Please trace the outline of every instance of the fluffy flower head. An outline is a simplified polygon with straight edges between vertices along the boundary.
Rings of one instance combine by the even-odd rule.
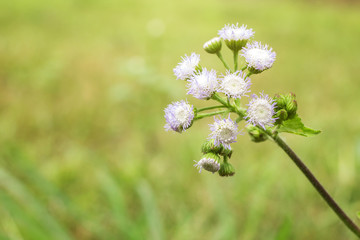
[[[246,93],[250,92],[249,87],[250,89],[251,81],[250,83],[250,78],[246,77],[246,73],[245,73],[241,71],[237,71],[233,73],[231,73],[228,71],[221,79],[219,91],[224,93],[229,97],[237,98],[241,98],[243,96],[247,96]]]
[[[174,102],[166,107],[164,111],[165,113],[165,118],[167,123],[164,126],[166,130],[170,130],[170,129],[177,132],[181,132],[184,131],[191,126],[192,123],[194,118],[194,110],[193,106],[187,103],[187,101],[181,100],[182,101]]]
[[[215,140],[214,144],[217,146],[221,144],[227,149],[231,149],[230,144],[231,143],[236,142],[237,136],[239,133],[237,125],[230,117],[230,114],[229,116],[226,120],[226,118],[222,119],[218,119],[214,118],[215,120],[214,124],[209,124],[211,132],[209,138]]]
[[[182,60],[173,70],[176,77],[181,80],[185,80],[191,77],[192,74],[196,71],[196,67],[199,65],[200,59],[200,55],[192,52],[190,56],[184,55],[186,56],[182,57]]]
[[[262,45],[261,42],[256,42],[255,40],[255,42],[248,44],[242,49],[241,54],[245,59],[247,63],[249,70],[253,72],[254,73],[259,73],[267,69],[271,68],[276,58],[276,53],[272,51],[272,47],[270,49],[268,45]]]
[[[252,95],[252,99],[248,105],[247,114],[247,119],[246,121],[251,124],[261,126],[264,130],[266,126],[273,126],[274,121],[275,123],[276,118],[274,118],[274,109],[276,104],[273,99],[269,98],[268,95],[265,95],[261,92],[260,97],[254,94]]]
[[[247,25],[243,25],[239,27],[237,22],[236,26],[235,24],[229,25],[231,24],[225,25],[225,27],[220,30],[219,31],[219,35],[222,39],[227,40],[236,40],[234,41],[242,40],[248,40],[253,36],[255,32],[251,29],[247,29]]]
[[[194,160],[195,163],[197,163],[193,165],[199,169],[199,173],[201,173],[202,169],[204,169],[213,173],[217,172],[220,168],[220,162],[219,164],[220,157],[213,153],[207,153],[209,154],[205,154],[201,160],[197,162],[197,161]]]
[[[217,78],[216,71],[212,69],[212,70],[208,71],[206,68],[203,68],[202,71],[199,71],[192,75],[189,81],[187,86],[188,90],[187,94],[192,94],[195,98],[202,99],[209,99],[212,95],[215,91],[216,92],[219,86],[218,80]]]

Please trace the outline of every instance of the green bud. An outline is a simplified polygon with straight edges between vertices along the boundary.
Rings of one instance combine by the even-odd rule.
[[[225,156],[229,158],[231,158],[232,154],[232,150],[230,149],[228,149],[224,147],[222,153],[221,151],[220,155]]]
[[[211,139],[207,141],[203,143],[203,144],[201,148],[202,153],[206,154],[207,153],[211,152],[217,154],[221,154],[224,148],[221,144],[217,146],[213,143],[215,142],[214,139]]]
[[[275,103],[276,101],[276,106],[275,110],[277,111],[281,109],[285,109],[286,105],[285,97],[283,95],[277,94],[274,97]]]
[[[231,164],[227,162],[223,162],[222,164],[221,162],[220,168],[218,172],[220,176],[233,176],[235,173],[235,169]]]
[[[295,99],[292,100],[288,102],[287,102],[286,107],[287,113],[288,111],[289,118],[291,118],[295,116],[297,109],[297,103]]]
[[[230,158],[232,154],[232,150],[226,148],[221,144],[217,146],[215,144],[215,140],[213,139],[207,140],[209,141],[204,142],[201,148],[202,153],[204,153],[205,154],[210,152],[224,156],[226,156]]]
[[[280,124],[281,122],[294,117],[296,115],[297,107],[296,97],[294,93],[290,93],[288,94],[276,94],[274,98],[276,102],[276,106],[275,111],[277,112],[275,116],[279,118],[278,119],[275,123]]]
[[[217,37],[214,38],[206,42],[203,46],[204,50],[209,53],[212,54],[214,54],[220,51],[222,46],[221,38]]]
[[[255,142],[262,142],[267,140],[268,138],[268,136],[262,131],[258,128],[254,126],[249,124],[246,128],[249,134],[252,141]]]
[[[275,123],[277,124],[281,124],[283,120],[284,121],[288,119],[288,114],[286,110],[284,109],[282,109],[278,111],[275,115],[276,119],[277,118]]]

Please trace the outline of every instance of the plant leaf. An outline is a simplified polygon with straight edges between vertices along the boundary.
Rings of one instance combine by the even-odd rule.
[[[296,115],[292,118],[282,122],[281,126],[279,127],[277,131],[280,132],[285,132],[299,135],[309,137],[307,136],[311,136],[319,134],[322,131],[318,130],[315,130],[307,127],[302,123],[301,118],[297,115]]]

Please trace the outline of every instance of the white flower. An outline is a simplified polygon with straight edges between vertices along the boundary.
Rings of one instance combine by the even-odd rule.
[[[192,74],[196,71],[196,67],[200,66],[199,65],[200,59],[200,55],[192,52],[190,56],[185,55],[185,57],[182,57],[182,60],[173,70],[176,77],[181,80],[185,80],[191,77]]]
[[[270,49],[268,45],[262,45],[261,42],[255,42],[247,44],[243,49],[242,48],[241,55],[246,58],[245,59],[247,63],[249,70],[253,72],[254,73],[259,73],[267,69],[271,68],[276,58],[276,53],[272,51],[272,47]]]
[[[233,23],[230,27],[230,25],[225,25],[225,27],[220,30],[219,31],[219,35],[225,42],[229,49],[234,50],[232,51],[237,52],[243,48],[251,37],[255,34],[254,33],[251,29],[247,29],[247,25],[243,25],[239,27],[237,22],[236,26]]]
[[[203,68],[202,71],[199,71],[195,73],[195,74],[191,76],[187,86],[188,90],[187,94],[192,94],[195,98],[202,99],[209,99],[212,95],[215,91],[216,92],[219,86],[218,80],[217,78],[216,71],[212,69],[212,70],[209,71],[205,68]]]
[[[220,162],[219,164],[220,158],[220,157],[213,153],[206,153],[201,160],[197,162],[197,161],[194,160],[195,163],[197,163],[193,165],[199,169],[199,173],[201,173],[202,169],[204,169],[208,171],[213,173],[217,172],[220,168]]]
[[[214,146],[219,146],[221,143],[227,149],[231,149],[230,144],[231,143],[236,142],[237,136],[240,132],[238,130],[237,124],[231,119],[229,114],[229,117],[226,119],[218,119],[214,118],[215,120],[214,124],[209,124],[211,132],[210,136],[210,139],[214,139],[215,140],[214,144],[216,145]]]
[[[170,104],[168,106],[164,111],[165,111],[165,118],[167,122],[164,126],[166,130],[173,130],[177,132],[181,132],[184,131],[191,126],[192,122],[194,118],[194,110],[193,106],[189,104],[186,101],[182,100],[181,101]]]
[[[274,109],[276,104],[273,99],[269,98],[268,95],[264,95],[262,92],[260,97],[256,96],[258,95],[253,94],[250,103],[248,104],[247,115],[247,119],[246,121],[251,124],[261,126],[264,130],[266,126],[273,126],[274,121],[275,123],[276,118],[274,118]]]
[[[250,89],[251,81],[250,83],[250,78],[246,77],[246,73],[241,71],[237,71],[231,74],[228,70],[221,80],[220,85],[220,89],[219,91],[224,93],[229,97],[237,98],[241,98],[243,96],[247,96],[246,93],[250,92],[249,87]]]
[[[225,26],[225,27],[220,30],[219,31],[219,35],[222,39],[227,40],[236,40],[234,41],[241,40],[248,40],[253,36],[255,32],[251,29],[247,29],[247,25],[243,25],[239,27],[237,22],[237,24],[236,25],[232,24],[230,27],[230,24],[226,25]]]

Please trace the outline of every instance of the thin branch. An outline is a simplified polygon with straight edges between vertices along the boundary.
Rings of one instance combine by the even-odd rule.
[[[278,135],[274,135],[267,132],[268,135],[277,143],[279,147],[283,149],[292,160],[303,173],[311,183],[317,191],[330,207],[337,215],[343,222],[354,234],[360,238],[360,230],[358,226],[351,220],[328,193],[312,173],[295,153]]]

